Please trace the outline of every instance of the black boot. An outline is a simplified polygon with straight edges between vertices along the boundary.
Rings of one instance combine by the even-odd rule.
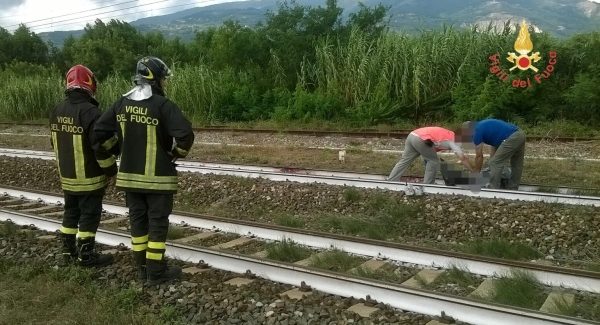
[[[77,259],[76,234],[67,234],[61,233],[60,236],[62,242],[61,255],[62,260],[59,263],[60,266],[67,266],[76,261]]]
[[[133,254],[135,264],[137,268],[137,279],[140,281],[146,281],[147,277],[146,262],[146,250],[142,250],[144,251],[134,251]]]
[[[79,265],[86,267],[102,267],[111,264],[113,261],[113,256],[109,255],[102,254],[95,252],[95,237],[89,237],[83,239],[79,238],[77,241],[77,244],[79,252],[78,257],[78,261]]]
[[[147,273],[148,277],[147,282],[148,285],[157,285],[167,281],[174,280],[178,279],[181,275],[182,271],[180,267],[174,266],[168,266],[164,259],[160,261],[156,260],[147,259]]]

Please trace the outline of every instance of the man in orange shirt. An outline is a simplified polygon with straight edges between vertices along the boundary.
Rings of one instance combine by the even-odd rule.
[[[452,150],[460,160],[460,162],[469,170],[473,170],[468,159],[464,154],[459,146],[455,142],[455,132],[439,127],[425,127],[414,130],[410,133],[405,142],[404,150],[401,159],[394,167],[387,179],[390,181],[398,181],[402,175],[414,160],[421,156],[425,159],[426,165],[424,179],[424,184],[433,184],[440,165],[440,160],[436,151],[448,150]]]

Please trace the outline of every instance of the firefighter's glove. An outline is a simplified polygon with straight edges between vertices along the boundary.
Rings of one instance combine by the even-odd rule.
[[[188,152],[176,146],[172,149],[171,154],[172,158],[173,156],[173,161],[180,158],[184,158],[186,157]]]

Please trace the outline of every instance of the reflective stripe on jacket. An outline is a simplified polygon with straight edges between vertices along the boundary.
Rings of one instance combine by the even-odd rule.
[[[194,134],[190,123],[183,115],[181,111],[173,102],[162,96],[155,94],[149,98],[138,101],[123,97],[101,116],[96,124],[95,131],[100,147],[106,151],[110,151],[117,147],[121,158],[116,184],[117,188],[124,191],[141,192],[173,193],[177,191],[177,174],[174,159],[186,156],[194,141]]]
[[[87,194],[93,192],[102,192],[107,184],[106,178],[92,148],[94,123],[101,114],[96,100],[83,91],[74,90],[67,93],[67,98],[61,103],[57,105],[50,115],[51,142],[56,158],[63,191],[73,194]]]

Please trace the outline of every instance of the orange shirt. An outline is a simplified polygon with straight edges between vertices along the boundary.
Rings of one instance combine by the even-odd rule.
[[[444,128],[438,127],[422,127],[411,132],[416,135],[423,140],[430,140],[436,143],[447,141],[455,142],[455,133],[451,131]]]
[[[459,146],[455,143],[455,133],[447,129],[439,127],[425,127],[414,130],[410,133],[416,136],[425,141],[429,140],[433,142],[435,151],[451,150],[458,155],[463,155],[462,151]]]

